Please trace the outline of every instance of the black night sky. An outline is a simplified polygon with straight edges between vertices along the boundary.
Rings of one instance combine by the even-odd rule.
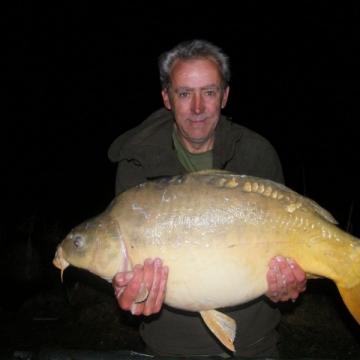
[[[181,3],[104,1],[82,2],[9,2],[7,10],[3,11],[4,35],[2,62],[2,75],[4,90],[1,121],[2,217],[2,230],[6,237],[16,238],[19,226],[35,216],[37,222],[57,223],[66,232],[74,225],[104,210],[114,195],[115,165],[108,160],[107,151],[112,141],[124,131],[138,124],[162,105],[157,69],[157,55],[181,41],[196,37],[208,39],[224,49],[230,55],[233,76],[231,82],[230,100],[224,112],[240,123],[267,137],[276,148],[282,161],[287,185],[300,193],[309,196],[332,213],[344,228],[350,224],[352,233],[360,237],[359,218],[359,177],[358,173],[359,141],[359,32],[358,7],[355,2],[345,5],[341,2],[330,3],[326,1],[298,2],[254,1],[225,1],[215,7],[206,2]]]
[[[286,185],[301,194],[308,196],[329,211],[338,221],[340,227],[360,238],[359,124],[360,114],[360,26],[358,1],[280,1],[238,0],[176,2],[172,1],[123,1],[119,0],[89,1],[12,1],[1,3],[2,42],[1,75],[3,92],[0,117],[1,199],[0,243],[2,251],[0,271],[2,294],[0,302],[0,313],[5,317],[5,309],[16,310],[43,292],[47,300],[46,289],[66,291],[71,287],[61,287],[59,272],[52,264],[56,246],[73,227],[104,210],[115,195],[116,164],[111,163],[107,156],[108,147],[121,133],[137,125],[162,105],[157,65],[157,56],[182,41],[194,38],[204,38],[221,47],[230,56],[232,73],[229,101],[224,113],[270,140],[278,152],[283,165]],[[20,313],[20,324],[17,328],[12,318],[2,321],[5,350],[26,348],[27,332],[32,332],[35,321],[24,323]],[[55,330],[44,331],[43,323],[38,336],[34,331],[32,347],[55,334]],[[69,269],[65,276],[68,283],[77,282],[81,273]],[[103,338],[95,339],[90,348],[110,338],[105,324]],[[77,340],[79,322],[65,338]],[[113,290],[109,282],[107,290],[113,301]],[[54,336],[57,346],[67,346]],[[322,323],[315,332],[324,331]],[[87,329],[84,341],[92,331]],[[97,325],[96,336],[102,327]]]

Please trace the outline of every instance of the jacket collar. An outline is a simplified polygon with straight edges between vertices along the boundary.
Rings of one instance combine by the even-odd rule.
[[[146,168],[154,168],[150,173],[159,174],[159,168],[164,164],[166,168],[170,169],[172,173],[179,171],[186,172],[178,160],[172,141],[172,134],[174,119],[172,113],[165,108],[161,108],[153,113],[139,125],[119,136],[112,144],[109,149],[108,155],[111,161],[116,162],[131,159],[135,159]],[[241,138],[243,133],[240,127],[233,124],[231,120],[222,114],[216,129],[213,153],[214,168],[224,168],[229,160],[230,161],[234,154],[236,144]]]

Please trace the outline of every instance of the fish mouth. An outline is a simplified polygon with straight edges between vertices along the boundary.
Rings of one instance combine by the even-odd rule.
[[[64,258],[62,252],[62,248],[63,247],[59,246],[56,251],[55,256],[53,260],[53,264],[58,268],[61,270],[61,282],[63,282],[63,273],[66,268],[70,265]]]

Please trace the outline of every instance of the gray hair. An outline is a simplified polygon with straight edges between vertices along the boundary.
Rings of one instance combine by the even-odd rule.
[[[170,86],[170,74],[171,68],[175,60],[179,59],[185,61],[199,59],[206,59],[210,58],[216,61],[219,67],[222,83],[222,89],[225,90],[229,83],[231,74],[230,73],[229,57],[220,48],[205,40],[196,39],[183,42],[179,44],[169,51],[162,53],[159,57],[158,62],[161,87],[164,90],[168,90]]]

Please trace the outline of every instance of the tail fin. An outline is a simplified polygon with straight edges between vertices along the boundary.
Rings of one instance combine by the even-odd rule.
[[[350,288],[338,287],[338,289],[343,300],[349,311],[359,324],[360,326],[360,283],[355,286]]]

